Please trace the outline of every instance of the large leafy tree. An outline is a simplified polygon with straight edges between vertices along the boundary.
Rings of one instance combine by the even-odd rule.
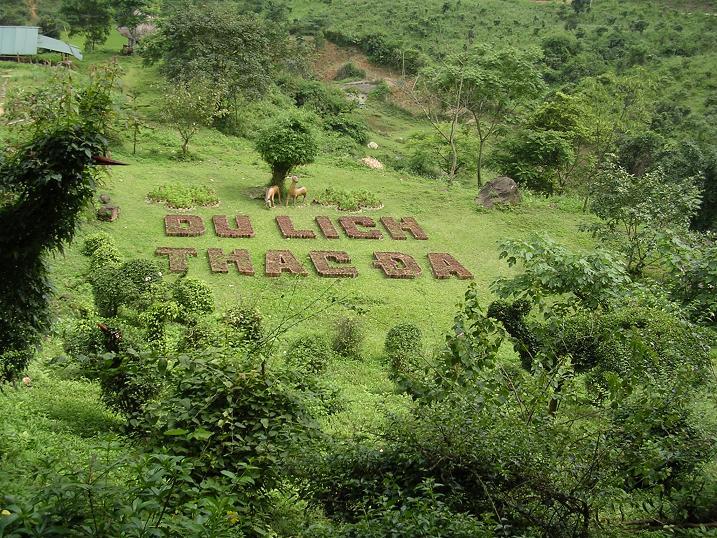
[[[64,20],[69,24],[70,30],[70,35],[83,34],[86,39],[86,46],[89,50],[93,50],[96,45],[104,42],[109,35],[112,18],[112,9],[109,0],[63,0],[61,10],[61,14]]]
[[[281,54],[285,41],[275,26],[269,25],[253,14],[242,11],[237,5],[212,3],[199,6],[192,3],[181,3],[172,10],[167,17],[159,21],[157,32],[143,42],[145,60],[151,63],[159,62],[167,78],[176,81],[185,81],[200,77],[207,78],[213,83],[226,89],[226,100],[232,101],[240,96],[255,97],[262,96],[272,80],[274,62]]]
[[[625,255],[628,271],[634,275],[641,275],[648,266],[655,263],[668,253],[661,247],[664,242],[672,243],[685,234],[700,205],[700,190],[694,178],[668,178],[661,168],[638,177],[611,163],[598,175],[594,184],[592,211],[603,220],[590,226],[595,236],[616,246]]]
[[[133,47],[142,35],[142,26],[146,27],[150,17],[155,11],[156,8],[154,0],[113,0],[114,10],[114,19],[118,26],[126,28],[128,37],[128,46]]]
[[[425,74],[436,92],[461,96],[459,101],[454,106],[467,112],[467,118],[475,129],[478,139],[478,147],[476,155],[476,173],[479,186],[482,182],[481,172],[486,144],[517,110],[519,106],[539,96],[544,91],[544,84],[534,59],[530,54],[511,48],[495,50],[484,46],[477,46],[463,53],[451,56],[440,66],[427,70]]]

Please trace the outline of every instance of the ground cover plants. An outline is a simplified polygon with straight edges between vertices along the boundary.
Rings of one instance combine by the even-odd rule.
[[[11,0],[0,8],[0,24],[38,24],[87,49],[85,59],[70,68],[0,62],[0,410],[0,536],[412,537],[702,537],[715,535],[717,488],[715,169],[712,83],[714,11],[707,2],[642,3],[629,0],[379,2],[125,2],[26,2]],[[476,198],[482,184],[504,173],[517,182],[522,202],[503,210],[485,209]],[[113,222],[99,220],[93,203],[108,198],[122,210]],[[289,204],[287,179],[305,188],[307,196]],[[107,13],[126,28],[121,36],[107,25]],[[269,185],[279,190],[275,205],[264,201]],[[109,157],[128,166],[100,167]],[[49,15],[69,23],[69,35]],[[363,166],[366,156],[384,168]]]
[[[376,195],[370,191],[366,190],[358,191],[347,191],[336,189],[328,188],[318,195],[318,197],[314,198],[314,202],[322,205],[333,206],[342,211],[356,211],[362,209],[380,209],[383,205]]]
[[[215,191],[211,187],[203,186],[188,186],[173,184],[164,184],[154,189],[147,194],[147,199],[151,201],[164,203],[168,207],[176,209],[190,209],[197,206],[214,206],[218,204],[219,200]]]

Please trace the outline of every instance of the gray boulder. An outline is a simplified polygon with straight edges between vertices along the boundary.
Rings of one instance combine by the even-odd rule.
[[[522,201],[522,197],[519,191],[518,186],[514,180],[506,176],[499,176],[485,184],[479,192],[476,202],[489,209],[493,207],[497,204],[505,204],[516,205]]]

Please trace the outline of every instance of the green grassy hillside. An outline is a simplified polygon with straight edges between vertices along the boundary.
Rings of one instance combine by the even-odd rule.
[[[505,303],[487,318],[475,309],[454,322],[470,282],[434,279],[426,254],[446,251],[473,273],[480,310],[497,299],[491,283],[515,272],[500,255],[499,243],[544,234],[575,253],[594,253],[598,243],[583,226],[598,219],[584,208],[588,190],[569,189],[548,197],[523,190],[522,204],[488,210],[477,205],[475,175],[468,163],[451,185],[441,173],[414,175],[404,163],[419,150],[437,162],[441,144],[420,146],[433,132],[430,122],[398,95],[398,79],[463,48],[467,42],[541,50],[549,37],[559,35],[574,46],[561,64],[539,63],[548,83],[545,94],[525,107],[531,110],[548,101],[559,87],[569,92],[584,77],[612,72],[653,76],[657,89],[644,100],[686,104],[705,126],[714,108],[715,2],[700,1],[654,2],[594,0],[591,12],[575,14],[567,2],[518,0],[389,0],[298,0],[294,2],[245,2],[270,17],[273,8],[295,44],[297,35],[309,36],[306,62],[315,72],[301,75],[279,62],[264,96],[234,102],[234,123],[207,120],[181,156],[181,139],[162,110],[173,87],[159,65],[145,65],[141,56],[119,56],[124,40],[115,31],[63,79],[79,86],[98,65],[115,61],[121,73],[111,94],[113,113],[109,144],[111,157],[128,165],[108,167],[73,242],[49,260],[53,323],[23,377],[0,388],[0,537],[8,517],[36,517],[21,513],[13,495],[32,508],[28,491],[47,501],[49,514],[76,490],[71,508],[80,512],[106,482],[117,489],[103,498],[135,525],[147,501],[167,520],[195,519],[194,531],[156,530],[162,536],[213,536],[206,513],[230,536],[352,536],[415,536],[420,525],[447,533],[467,515],[485,521],[485,536],[513,533],[507,514],[522,522],[521,536],[631,536],[633,526],[652,530],[655,514],[677,522],[708,521],[717,489],[713,450],[715,405],[711,382],[690,377],[713,364],[709,329],[691,321],[694,311],[676,301],[673,266],[646,270],[643,279],[627,273],[619,250],[581,258],[561,252],[536,269],[528,291],[541,295],[522,315],[523,301]],[[288,110],[311,117],[319,150],[313,163],[293,169],[309,192],[305,203],[267,208],[261,195],[273,173],[254,147],[258,132]],[[293,83],[345,104],[333,75],[349,60],[365,70],[367,80],[387,79],[394,96],[369,95],[366,105],[334,113],[366,127],[368,140],[352,139],[291,93]],[[164,283],[147,285],[142,299],[101,314],[102,275],[121,276],[120,260],[95,258],[94,274],[82,243],[98,231],[108,233],[123,260],[142,259],[159,263]],[[254,483],[254,463],[284,450],[274,428],[284,398],[308,409],[306,422],[319,433],[316,445],[297,443],[301,458],[291,459],[275,484],[262,488]],[[50,83],[61,68],[0,62],[0,145],[14,147],[25,119],[4,121],[15,96]],[[194,247],[186,275],[207,283],[217,308],[193,312],[179,300],[166,257],[154,255],[158,247]],[[399,323],[420,328],[423,350],[411,348],[401,360],[423,361],[405,377],[384,349],[387,333]],[[178,210],[148,199],[157,188],[199,187],[216,191],[217,204]],[[236,305],[258,310],[268,340],[260,345],[238,338],[222,315]],[[209,248],[248,249],[256,275],[212,273],[206,256]],[[313,268],[309,252],[346,251],[360,274],[354,279],[321,278]],[[328,189],[372,192],[382,207],[349,212],[311,202]],[[374,252],[396,251],[412,255],[423,271],[416,279],[390,279],[372,263]],[[305,276],[265,276],[265,254],[271,250],[290,250],[309,273]],[[211,223],[214,215],[248,215],[256,236],[244,239],[218,238]],[[354,355],[331,351],[331,338],[346,317],[358,321],[365,338]],[[384,236],[379,240],[349,239],[337,221],[347,215],[371,216]],[[201,216],[207,231],[199,237],[166,237],[164,217],[177,214]],[[415,217],[429,240],[392,240],[378,219]],[[245,450],[255,426],[268,440],[256,453],[231,463],[212,444],[228,430],[227,448]],[[314,371],[290,361],[298,343],[326,347],[326,364]],[[167,464],[193,465],[206,456],[208,467],[172,478],[166,468],[131,465],[149,454]],[[314,230],[316,239],[283,239],[275,219],[288,215],[296,228]],[[121,212],[114,223],[97,220],[101,193]],[[341,237],[325,240],[315,223],[316,216],[329,216]],[[474,158],[473,125],[467,120],[461,130],[462,151]],[[139,402],[135,415],[118,405],[115,391]],[[332,512],[332,502],[352,504],[351,494],[362,500],[348,513]],[[696,279],[713,277],[692,250]],[[496,139],[520,131],[522,118],[515,116]],[[134,152],[131,125],[133,113],[143,121]],[[139,483],[150,486],[129,503],[123,493]],[[362,157],[373,157],[387,165],[379,171],[363,165]],[[186,343],[206,326],[210,342]],[[310,346],[298,360],[324,360]],[[698,487],[707,492],[702,503],[689,496]],[[482,168],[486,180],[498,174],[489,166]],[[151,504],[166,492],[166,504]],[[112,465],[94,476],[104,460]],[[385,527],[368,527],[383,517]],[[311,497],[324,486],[325,498]],[[0,202],[14,200],[9,190]]]
[[[356,45],[369,54],[372,60],[401,69],[409,57],[409,70],[459,50],[469,43],[486,43],[498,47],[507,46],[540,49],[545,39],[558,35],[571,35],[576,41],[576,48],[569,59],[571,76],[576,77],[612,70],[624,71],[636,66],[644,66],[661,78],[662,96],[672,95],[681,102],[687,101],[698,111],[703,110],[705,100],[715,89],[712,73],[717,63],[713,38],[717,23],[714,2],[630,2],[614,0],[595,0],[590,11],[576,15],[567,2],[520,0],[433,0],[417,3],[404,1],[380,2],[344,0],[318,2],[304,1],[292,2],[290,18],[297,27],[309,32],[323,31],[328,38],[342,45]]]

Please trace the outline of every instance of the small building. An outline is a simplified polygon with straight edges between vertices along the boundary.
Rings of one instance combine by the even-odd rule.
[[[5,56],[33,56],[38,54],[38,50],[42,49],[71,55],[80,60],[83,59],[82,53],[78,48],[56,39],[41,35],[39,27],[25,26],[0,26],[0,57]]]

